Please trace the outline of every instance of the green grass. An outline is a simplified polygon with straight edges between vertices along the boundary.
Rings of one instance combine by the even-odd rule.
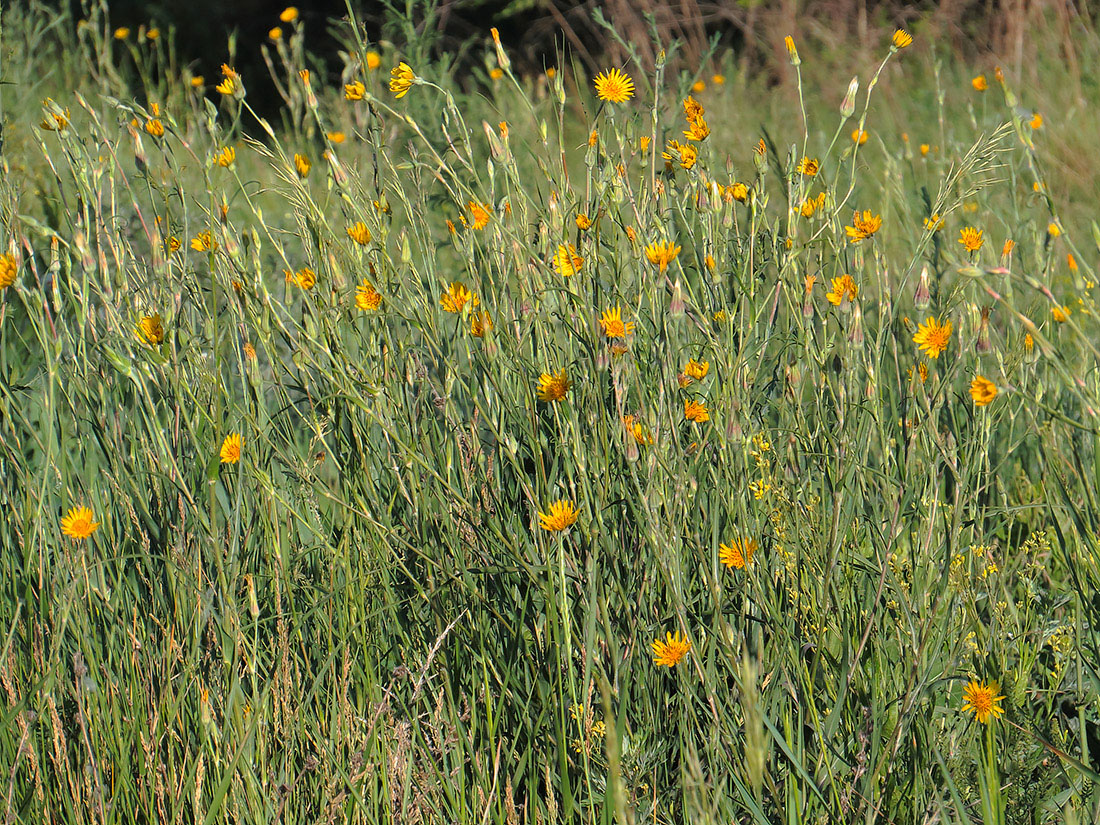
[[[563,60],[556,77],[473,77],[463,90],[437,65],[412,65],[424,82],[396,101],[384,82],[407,52],[348,39],[349,72],[368,89],[362,102],[296,74],[308,61],[299,28],[271,58],[288,99],[279,124],[259,122],[243,99],[192,88],[167,43],[112,42],[99,10],[79,32],[70,18],[4,9],[2,225],[18,277],[0,296],[0,794],[6,822],[767,823],[1085,823],[1097,820],[1100,537],[1095,207],[1098,181],[1085,156],[1098,119],[1053,56],[1037,84],[969,86],[977,69],[921,40],[889,58],[889,39],[837,56],[803,44],[797,80],[771,89],[718,54],[699,98],[712,131],[692,169],[665,168],[661,150],[685,128],[681,101],[695,79],[674,61],[650,74],[628,64],[639,94],[627,104],[599,106],[587,77]],[[986,726],[961,709],[970,679],[999,682],[1005,716]],[[439,300],[455,280],[473,290],[493,326],[482,338]],[[928,316],[954,324],[947,351],[928,360],[911,339]],[[537,514],[559,498],[575,502],[581,517],[565,532],[541,531]],[[650,643],[679,630],[693,647],[674,668],[655,666]],[[86,542],[63,536],[60,518],[85,503],[102,523]],[[636,328],[616,353],[598,322],[616,304]],[[536,399],[539,375],[565,369],[573,386],[560,404]],[[847,239],[855,208],[882,215],[882,229],[858,245]],[[644,246],[667,237],[682,248],[665,273],[647,261]],[[719,545],[758,541],[747,568],[724,567]],[[582,269],[564,279],[550,263],[560,244],[576,245]],[[825,296],[844,273],[860,288],[851,305],[834,306]],[[967,389],[982,374],[1000,390],[990,406],[976,407]],[[358,311],[355,286],[367,278],[383,298],[378,311]],[[134,329],[154,312],[163,317],[164,341],[150,345]],[[966,224],[985,230],[985,244],[973,257],[956,241]],[[231,432],[244,439],[240,463],[221,464],[218,451]],[[681,373],[690,358],[709,363],[707,376],[684,386]],[[851,118],[839,113],[852,74],[861,82]],[[709,421],[684,421],[685,400],[705,402]],[[822,161],[814,180],[793,171],[803,154]],[[991,307],[988,351],[979,353],[981,307]],[[930,307],[913,303],[923,268],[928,268]],[[283,277],[307,266],[317,282],[305,290]],[[471,201],[489,205],[489,224],[472,229]],[[735,180],[750,187],[746,204],[721,197]],[[633,439],[622,416],[633,414],[653,443]],[[1097,35],[1079,32],[1080,53],[1097,57]],[[345,230],[361,220],[372,236],[362,247]],[[68,111],[66,128],[44,131],[39,121]],[[826,199],[811,219],[798,206],[822,191]],[[368,49],[380,49],[381,68],[358,71]],[[848,135],[862,123],[872,136],[858,151]],[[211,160],[226,145],[237,151],[230,168]],[[155,102],[165,136],[145,130]],[[295,153],[313,161],[307,178],[295,172]],[[190,248],[207,230],[217,249]],[[1043,128],[1028,125],[1042,100]]]

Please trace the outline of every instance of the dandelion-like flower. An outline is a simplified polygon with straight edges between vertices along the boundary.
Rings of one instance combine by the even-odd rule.
[[[709,413],[704,403],[694,400],[685,400],[684,405],[684,415],[685,419],[698,423],[703,423],[710,420]]]
[[[689,140],[699,142],[705,140],[710,134],[709,126],[704,119],[700,117],[689,122],[689,129],[683,132],[684,136]]]
[[[651,643],[655,666],[665,666],[671,668],[678,664],[691,649],[692,645],[678,630],[675,634],[668,632],[664,640],[658,639]]]
[[[223,63],[221,67],[223,78],[222,82],[215,87],[218,92],[225,96],[233,95],[239,87],[239,76],[237,72],[226,64]]]
[[[553,265],[557,272],[564,278],[570,277],[580,271],[583,264],[583,258],[577,254],[576,248],[571,244],[559,245],[553,259]]]
[[[963,245],[968,252],[976,252],[982,247],[984,240],[982,231],[970,226],[961,229],[958,242]]]
[[[637,444],[642,445],[651,445],[654,440],[652,435],[642,422],[638,421],[634,415],[625,415],[622,419],[624,426]]]
[[[938,213],[935,213],[924,219],[923,223],[926,230],[932,232],[942,229],[944,225],[944,220]]]
[[[731,198],[741,203],[746,203],[748,199],[749,189],[747,185],[741,182],[735,182],[726,187],[726,194]]]
[[[366,63],[368,70],[375,71],[381,66],[381,56],[378,52],[371,50],[366,53]]]
[[[819,173],[820,167],[818,159],[814,158],[803,157],[799,163],[796,171],[800,174],[811,177],[815,176]]]
[[[868,131],[857,129],[852,132],[851,137],[852,141],[859,146],[861,146],[865,144],[869,136]]]
[[[100,522],[94,520],[94,513],[90,508],[81,505],[71,508],[66,516],[61,519],[61,526],[63,534],[79,541],[86,540],[99,528]]]
[[[964,689],[963,695],[964,703],[960,709],[964,712],[972,712],[977,721],[983,724],[988,724],[991,717],[995,719],[1005,713],[1000,703],[1006,696],[998,695],[999,687],[997,681],[983,682],[971,680]]]
[[[683,371],[686,376],[700,382],[709,373],[709,362],[705,361],[699,362],[694,359],[690,359]]]
[[[138,342],[152,346],[158,345],[164,341],[164,330],[161,316],[157,313],[150,316],[144,316],[138,321],[135,332]]]
[[[566,396],[571,386],[571,382],[567,376],[566,370],[562,369],[557,373],[542,373],[538,381],[537,396],[540,401],[547,403],[554,403],[562,401]]]
[[[190,245],[193,250],[198,251],[210,251],[218,249],[218,243],[214,240],[210,231],[200,231],[191,241]]]
[[[588,230],[592,226],[592,221],[585,213],[578,213],[575,218],[575,222],[578,228],[582,231]]]
[[[1052,317],[1055,322],[1062,323],[1068,320],[1071,313],[1071,311],[1069,307],[1065,305],[1059,305],[1052,307]]]
[[[683,102],[686,120],[690,122],[702,118],[705,112],[704,107],[697,101],[693,97],[689,95]]]
[[[551,532],[560,532],[566,530],[577,521],[579,514],[573,501],[563,499],[551,503],[547,508],[548,512],[538,512],[539,526],[544,530]]]
[[[752,563],[754,554],[758,548],[758,542],[754,539],[735,539],[728,545],[723,543],[719,545],[719,560],[730,569],[743,569]]]
[[[487,331],[492,329],[493,325],[490,317],[487,312],[476,313],[476,312],[471,314],[470,319],[470,334],[475,337],[480,338],[484,336]]]
[[[476,230],[481,230],[487,226],[491,217],[491,206],[488,204],[483,204],[471,201],[466,205],[471,216],[473,228]]]
[[[873,236],[881,228],[882,222],[881,216],[872,214],[870,210],[864,210],[862,214],[857,209],[853,216],[853,225],[845,227],[850,243],[858,243]]]
[[[594,80],[594,86],[597,97],[601,100],[613,103],[624,103],[634,95],[634,81],[618,68],[602,71]]]
[[[848,273],[838,278],[831,278],[832,290],[826,294],[826,298],[834,305],[840,306],[843,309],[847,309],[850,302],[856,298],[858,294],[858,286]]]
[[[305,179],[309,174],[312,165],[310,160],[305,156],[296,153],[293,158],[296,172],[300,178]]]
[[[291,23],[298,19],[299,15],[299,10],[295,7],[289,6],[282,11],[279,16],[280,21],[286,23]]]
[[[369,280],[364,279],[357,287],[355,300],[357,308],[361,311],[375,311],[379,309],[382,301],[382,297],[373,286]]]
[[[691,169],[696,163],[698,156],[697,149],[689,144],[682,144],[675,140],[669,140],[666,151],[662,153],[662,157],[669,162],[676,161],[685,169]]]
[[[414,84],[416,76],[411,67],[404,62],[401,62],[391,70],[391,79],[389,85],[390,90],[398,100],[405,96]]]
[[[227,436],[224,440],[220,450],[220,457],[221,463],[238,463],[241,457],[242,445],[242,439],[240,434],[234,433]]]
[[[356,80],[349,84],[345,84],[344,89],[345,95],[345,99],[353,101],[358,101],[363,99],[366,93],[366,86],[360,81]]]
[[[651,243],[645,249],[645,253],[649,262],[659,267],[660,272],[665,272],[670,264],[677,256],[681,250],[681,247],[669,241]]]
[[[970,384],[969,391],[971,396],[976,406],[981,407],[989,405],[995,398],[998,393],[998,388],[990,381],[981,375],[977,375]]]
[[[165,128],[162,121],[157,118],[150,118],[145,124],[144,128],[147,133],[153,137],[159,138],[164,136]]]
[[[934,318],[930,317],[924,323],[918,325],[918,330],[914,335],[912,341],[917,344],[919,349],[925,352],[928,357],[935,359],[948,347],[952,330],[952,325],[950,319],[942,324]]]
[[[349,238],[359,245],[364,246],[370,242],[371,238],[371,233],[365,223],[360,221],[346,228],[346,232]]]
[[[18,271],[18,267],[17,262],[14,256],[8,253],[0,254],[0,290],[5,289],[13,285],[16,279]]]
[[[227,168],[231,166],[235,161],[235,149],[231,146],[227,146],[215,152],[212,159],[215,164],[220,167]]]
[[[897,49],[903,49],[912,44],[913,40],[912,36],[907,32],[901,29],[897,29],[893,34],[892,39],[892,45]]]
[[[979,92],[983,92],[987,90],[988,86],[988,82],[986,77],[983,73],[972,78],[971,84],[974,89]]]
[[[300,288],[304,290],[311,290],[316,283],[316,274],[310,267],[304,267],[293,273],[286,271],[286,280],[293,283]]]
[[[478,296],[470,291],[463,283],[455,281],[451,283],[447,291],[441,296],[440,303],[444,311],[455,314],[460,314],[468,302],[472,308],[478,306],[480,302]]]
[[[635,327],[635,323],[630,321],[624,322],[622,318],[621,306],[617,306],[613,308],[609,308],[604,311],[599,323],[603,330],[605,337],[610,339],[623,338],[633,332]]]

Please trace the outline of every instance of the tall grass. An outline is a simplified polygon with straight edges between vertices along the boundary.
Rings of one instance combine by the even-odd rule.
[[[698,78],[625,64],[638,93],[624,104],[598,101],[589,78],[564,60],[551,77],[519,77],[487,36],[484,75],[460,84],[437,65],[411,65],[411,89],[395,99],[387,71],[412,52],[367,42],[349,25],[344,83],[328,89],[310,69],[301,22],[285,21],[268,57],[286,100],[279,124],[250,110],[247,77],[192,80],[163,39],[115,35],[101,8],[81,24],[37,10],[4,9],[2,221],[16,279],[0,293],[1,789],[5,822],[1010,823],[1097,821],[1098,546],[1096,247],[1087,218],[1096,202],[1063,199],[1091,182],[1050,162],[1073,125],[1062,110],[1035,111],[1008,74],[976,92],[971,67],[940,62],[930,44],[879,45],[850,88],[803,44],[793,88],[767,99],[727,61],[725,83],[703,78],[708,138],[688,142],[682,102]],[[963,709],[964,686],[997,681],[1004,715],[985,724]],[[945,350],[930,359],[913,341],[929,317],[953,326]],[[84,541],[62,533],[62,517],[81,504],[101,523]],[[651,645],[676,632],[692,645],[675,666],[657,666]],[[539,527],[554,502],[574,502],[580,517],[562,532]],[[571,386],[561,401],[539,400],[539,381],[564,372]],[[663,158],[669,139],[697,147],[694,166]],[[611,340],[600,321],[616,306],[633,330]],[[665,269],[650,262],[646,248],[665,241],[681,249]],[[984,231],[982,248],[969,253],[958,240],[966,225]],[[855,244],[855,211],[882,226]],[[240,461],[221,453],[232,434],[241,435]],[[1079,49],[1096,57],[1096,35],[1082,31]],[[998,389],[988,406],[981,399],[980,375]],[[706,420],[685,419],[691,401],[706,406]]]

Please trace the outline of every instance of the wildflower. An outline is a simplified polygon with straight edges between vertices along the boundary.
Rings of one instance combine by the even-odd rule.
[[[444,311],[455,314],[460,314],[468,302],[472,308],[478,306],[480,302],[478,296],[470,291],[463,283],[455,281],[451,283],[447,291],[441,296],[440,303]]]
[[[591,227],[592,223],[591,219],[585,213],[578,213],[575,218],[576,225],[580,230],[585,231]]]
[[[690,121],[689,129],[683,132],[684,136],[689,140],[699,142],[705,140],[710,134],[710,130],[708,125],[705,120],[700,117],[694,120]]]
[[[381,64],[381,57],[379,53],[373,50],[371,50],[366,53],[366,65],[369,70],[373,71],[379,68]]]
[[[367,245],[371,239],[371,234],[367,226],[361,220],[353,225],[346,228],[346,232],[349,238],[353,240],[357,245],[363,246]]]
[[[987,683],[971,680],[964,690],[963,695],[964,703],[960,709],[964,712],[971,711],[977,721],[983,724],[988,724],[990,717],[997,718],[1004,712],[999,703],[1006,697],[998,694],[999,686],[995,680]]]
[[[912,341],[931,358],[937,358],[948,346],[952,330],[952,325],[950,319],[942,324],[930,316],[925,323],[918,325],[918,330],[914,335]]]
[[[200,231],[196,237],[191,240],[191,248],[196,251],[212,251],[218,248],[218,243],[214,240],[210,231]]]
[[[913,40],[912,35],[901,29],[896,29],[892,37],[892,45],[897,49],[903,49],[912,44]]]
[[[146,132],[153,137],[163,137],[165,130],[163,123],[159,118],[150,118],[146,123],[144,127]]]
[[[77,540],[86,540],[99,528],[100,522],[94,521],[94,513],[90,508],[81,505],[71,508],[66,516],[61,519],[61,526],[63,534]]]
[[[1041,128],[1043,124],[1043,119],[1042,115],[1038,113],[1035,113],[1029,122],[1030,127],[1034,130],[1037,130]]]
[[[16,279],[18,271],[17,261],[14,256],[8,253],[0,254],[0,290],[5,289],[13,285]]]
[[[819,209],[823,208],[826,197],[826,192],[822,192],[816,197],[809,197],[804,200],[800,207],[800,212],[803,217],[808,218],[812,217]]]
[[[690,95],[683,101],[683,105],[685,112],[685,118],[690,122],[702,118],[705,112],[704,107]]]
[[[998,393],[998,388],[990,381],[981,375],[977,375],[970,384],[969,391],[971,396],[976,406],[981,407],[989,405],[994,399]]]
[[[271,41],[276,42],[280,41],[283,36],[283,31],[281,27],[276,26],[270,29],[268,33],[268,37]]]
[[[732,199],[742,203],[746,203],[748,198],[749,190],[747,184],[740,182],[735,182],[727,187],[726,191]]]
[[[1026,354],[1030,355],[1033,351],[1034,345],[1034,341],[1033,337],[1030,333],[1026,333],[1023,340],[1024,350]]]
[[[160,35],[160,30],[156,28],[151,28],[147,31],[146,36],[147,38],[152,41],[159,39]]]
[[[915,372],[921,383],[926,383],[928,376],[928,368],[926,363],[922,362],[917,362]],[[914,368],[910,367],[907,371],[908,377],[912,378],[914,374]]]
[[[979,250],[984,243],[983,232],[973,227],[969,226],[963,228],[960,232],[960,237],[957,241],[964,246],[968,252],[975,252]]]
[[[566,530],[577,521],[579,513],[572,501],[565,499],[552,502],[549,506],[547,513],[542,512],[538,513],[539,526],[544,530],[551,532],[560,532]]]
[[[784,39],[785,46],[789,56],[790,61],[793,66],[799,66],[801,62],[793,36],[787,35]]]
[[[316,283],[316,275],[312,269],[308,267],[304,267],[294,273],[286,272],[286,280],[292,282],[300,288],[306,290],[311,290]]]
[[[491,213],[491,206],[488,204],[480,204],[470,200],[467,206],[471,216],[474,230],[480,230],[486,227],[490,221]]]
[[[361,311],[375,311],[379,309],[383,297],[376,290],[369,280],[365,279],[357,286],[355,300],[357,308]]]
[[[735,539],[729,545],[719,544],[719,560],[729,568],[743,569],[752,563],[754,553],[759,548],[756,539]]]
[[[225,437],[220,450],[220,455],[221,463],[238,463],[241,457],[242,441],[241,434],[233,433]]]
[[[680,246],[676,245],[669,241],[665,241],[660,243],[655,242],[645,247],[645,253],[650,263],[658,266],[661,273],[665,272],[670,264],[677,256],[681,250]]]
[[[636,420],[635,416],[631,415],[625,415],[622,419],[624,426],[637,444],[645,446],[653,443],[653,436],[641,422]]]
[[[1055,222],[1050,222],[1047,228],[1048,234],[1053,238],[1058,238],[1061,234],[1061,229],[1059,225]]]
[[[1015,242],[1011,239],[1007,239],[1004,244],[1002,250],[1002,258],[1007,258],[1013,251],[1015,246]]]
[[[1068,268],[1075,273],[1078,269],[1078,265],[1074,256],[1072,253],[1067,253],[1066,258]]]
[[[815,177],[819,173],[820,167],[818,159],[811,159],[807,157],[803,157],[799,163],[796,170],[800,174],[811,177]]]
[[[641,136],[638,140],[638,148],[641,153],[644,153],[648,151],[651,141],[650,136]]]
[[[227,168],[231,166],[235,160],[235,150],[232,146],[227,146],[215,152],[212,158],[213,163],[220,167]]]
[[[495,81],[500,79],[505,75],[502,69],[498,67],[493,67],[490,71],[489,75],[491,79]]]
[[[919,148],[920,154],[924,157],[928,155],[930,150],[929,144],[923,142]]]
[[[684,415],[685,419],[698,423],[703,423],[710,420],[709,412],[704,404],[695,400],[685,400],[684,405]]]
[[[353,101],[362,100],[366,93],[366,86],[360,81],[356,80],[349,84],[345,84],[344,89],[345,99]]]
[[[587,144],[590,148],[597,146],[598,142],[598,130],[592,130],[590,134],[588,139]]]
[[[684,374],[693,379],[700,381],[705,378],[709,371],[709,361],[699,362],[691,358],[684,368]]]
[[[858,286],[851,277],[850,275],[846,274],[838,278],[831,279],[832,283],[832,290],[825,295],[832,305],[840,306],[842,310],[847,310],[850,302],[856,298],[858,294]]]
[[[305,179],[308,175],[311,169],[311,161],[306,157],[296,153],[293,159],[296,172],[301,179]]]
[[[988,86],[987,78],[984,74],[980,74],[971,79],[972,88],[979,92],[983,92],[987,90]]]
[[[401,62],[391,70],[391,79],[389,85],[390,90],[398,100],[406,95],[416,80],[416,76],[411,67],[404,62]]]
[[[483,337],[486,331],[492,329],[493,325],[487,312],[478,313],[476,312],[471,314],[470,319],[470,334],[479,338]]]
[[[717,73],[712,76],[712,82],[716,85],[723,85],[726,79],[724,75],[719,73]]]
[[[852,141],[858,145],[861,146],[865,144],[869,136],[868,131],[857,129],[852,132],[851,137]]]
[[[563,244],[558,247],[553,259],[553,264],[558,273],[564,278],[570,277],[580,271],[583,264],[583,258],[577,254],[576,248],[571,244]]]
[[[627,236],[629,241],[633,244],[636,240],[636,231],[633,226],[627,226],[625,229],[625,233]]]
[[[678,664],[691,649],[692,644],[677,631],[675,635],[670,632],[666,634],[666,640],[657,639],[651,643],[655,666],[666,666],[671,668]]]
[[[237,72],[226,64],[223,63],[221,67],[223,78],[222,82],[215,87],[218,92],[226,96],[233,95],[239,87],[239,76]]]
[[[882,221],[879,215],[872,216],[871,210],[865,210],[861,215],[857,209],[853,217],[853,226],[847,226],[846,230],[850,243],[858,243],[873,236],[881,227]]]
[[[61,131],[65,129],[69,126],[70,111],[67,107],[63,113],[48,111],[47,116],[40,124],[41,128],[48,131]],[[55,105],[52,98],[47,98],[43,102],[43,106],[48,108]]]
[[[563,400],[571,387],[571,383],[567,376],[566,370],[562,369],[557,373],[542,373],[538,381],[537,397],[541,401],[548,403],[559,402]]]
[[[924,220],[924,226],[927,231],[932,232],[942,229],[944,225],[944,220],[938,213],[934,213],[925,219]]]
[[[634,82],[629,76],[617,68],[599,73],[594,80],[594,85],[597,97],[601,100],[613,103],[624,103],[634,95]]]
[[[126,27],[117,27],[113,33],[114,39],[119,40],[123,40],[127,38],[131,32],[130,28]]]
[[[611,339],[622,338],[630,334],[634,331],[635,323],[630,321],[624,322],[621,315],[621,306],[605,309],[599,323],[603,330],[605,337]]]
[[[666,151],[662,152],[662,157],[667,161],[677,161],[683,168],[690,169],[694,166],[697,160],[697,150],[689,144],[681,144],[675,140],[670,140],[667,145]]]
[[[161,316],[157,313],[150,316],[145,316],[140,319],[136,327],[136,336],[139,342],[153,346],[158,345],[164,340],[164,330]]]
[[[299,10],[293,6],[289,6],[282,11],[279,16],[280,21],[284,23],[291,23],[297,20],[299,16]]]
[[[1061,323],[1066,321],[1072,312],[1069,307],[1065,305],[1060,306],[1054,306],[1052,309],[1052,317],[1055,322]]]

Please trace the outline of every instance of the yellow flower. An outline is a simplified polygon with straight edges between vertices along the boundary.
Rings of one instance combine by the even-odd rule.
[[[1054,321],[1061,323],[1066,321],[1072,312],[1068,306],[1063,305],[1061,306],[1054,306],[1052,309],[1052,316]]]
[[[226,64],[222,63],[221,70],[224,80],[215,87],[218,92],[224,95],[233,95],[238,87],[238,80],[239,76],[237,72]]]
[[[709,361],[699,362],[691,358],[684,368],[684,374],[693,379],[699,381],[706,377],[709,371]]]
[[[394,94],[397,99],[404,97],[415,82],[416,77],[411,67],[404,62],[400,62],[397,67],[394,67],[391,71],[391,79],[389,85],[390,91]]]
[[[681,144],[675,140],[669,140],[666,151],[662,153],[662,157],[670,162],[676,160],[684,169],[690,169],[695,165],[698,155],[697,150],[689,144]]]
[[[987,90],[988,86],[987,78],[984,74],[980,74],[971,79],[972,88],[979,92],[983,92]]]
[[[864,145],[869,137],[868,132],[864,130],[857,129],[852,132],[851,137],[853,142],[860,146]]]
[[[797,66],[801,64],[800,56],[799,56],[795,42],[792,36],[788,35],[784,39],[784,43],[792,65]]]
[[[17,262],[14,256],[8,253],[0,254],[0,290],[5,289],[13,285],[16,279],[18,272],[18,267]]]
[[[922,157],[928,155],[930,150],[929,144],[925,143],[920,145],[919,150]]]
[[[618,68],[602,71],[594,80],[594,86],[597,97],[601,100],[613,103],[622,103],[634,96],[634,81]]]
[[[361,82],[357,80],[344,86],[345,99],[355,101],[362,100],[366,92],[366,86]]]
[[[221,463],[236,463],[241,459],[242,439],[240,434],[234,433],[227,436],[224,440],[220,450],[220,455]]]
[[[724,75],[719,73],[717,73],[712,76],[712,82],[716,85],[723,85],[726,79]]]
[[[485,312],[479,313],[475,312],[470,315],[470,334],[479,338],[483,337],[486,331],[492,329],[493,325],[489,314]]]
[[[800,207],[800,212],[803,217],[808,218],[812,217],[819,209],[823,208],[826,197],[826,192],[821,192],[817,197],[807,197],[802,203]]]
[[[235,161],[235,150],[232,146],[227,146],[215,152],[212,159],[215,164],[221,167],[226,168],[230,167]]]
[[[99,528],[100,522],[94,521],[94,512],[86,506],[77,506],[70,509],[67,515],[61,519],[61,526],[63,534],[77,540],[86,540]]]
[[[622,338],[630,334],[634,331],[635,326],[634,322],[628,321],[624,323],[621,313],[621,306],[605,309],[599,323],[603,329],[605,337],[611,339],[618,338]]]
[[[491,206],[488,204],[480,204],[470,200],[467,206],[473,222],[473,229],[480,230],[486,227],[490,221],[491,213]]]
[[[270,29],[268,33],[268,38],[273,41],[277,42],[281,40],[283,35],[283,31],[281,27],[276,26]]]
[[[554,266],[558,273],[564,278],[569,277],[579,272],[583,264],[583,258],[577,254],[577,251],[572,244],[563,244],[558,247],[553,259]]]
[[[944,225],[944,221],[938,213],[933,213],[932,215],[924,219],[924,226],[927,231],[932,232],[942,229]]]
[[[567,376],[566,370],[562,369],[557,374],[547,373],[542,373],[538,381],[537,397],[541,401],[548,403],[559,402],[563,400],[571,387],[571,383]]]
[[[146,121],[144,128],[147,133],[154,137],[163,137],[165,130],[162,121],[156,118],[152,118]]]
[[[147,38],[152,41],[159,39],[160,35],[160,31],[156,28],[151,28],[147,31],[146,36]]]
[[[728,546],[724,543],[719,545],[719,560],[729,568],[741,569],[751,564],[753,560],[753,556],[758,547],[756,539],[739,539],[731,542]]]
[[[705,112],[704,107],[690,95],[683,101],[683,105],[685,112],[685,118],[690,122],[702,118]]]
[[[291,23],[298,19],[299,15],[299,10],[293,6],[289,6],[282,11],[279,16],[280,21],[284,23]]]
[[[539,526],[544,530],[551,532],[560,532],[566,530],[577,521],[579,513],[572,501],[563,499],[549,503],[548,512],[538,512]]]
[[[961,708],[963,712],[971,711],[977,721],[987,725],[991,717],[996,718],[1004,713],[999,703],[1006,697],[998,694],[999,686],[995,680],[987,683],[971,680],[966,687],[963,694],[964,703]]]
[[[636,420],[635,416],[631,415],[625,415],[622,419],[624,426],[638,445],[651,445],[653,442],[653,436],[641,422]]]
[[[1037,130],[1042,127],[1043,123],[1043,118],[1041,114],[1035,113],[1032,118],[1029,122],[1030,127],[1034,130]]]
[[[692,644],[677,631],[675,635],[667,632],[665,640],[657,639],[651,643],[655,666],[666,666],[671,668],[678,664],[691,649]]]
[[[498,80],[502,78],[504,74],[503,70],[499,67],[495,67],[491,69],[489,75],[492,80]]]
[[[191,249],[198,251],[209,251],[216,250],[218,246],[217,242],[214,240],[210,231],[201,231],[196,237],[191,240]]]
[[[357,308],[361,311],[377,311],[381,305],[382,297],[376,290],[369,280],[365,279],[357,286],[355,299]]]
[[[342,132],[336,131],[334,132],[326,132],[326,138],[334,144],[341,144],[345,142],[346,138],[346,134]]]
[[[964,246],[968,252],[973,252],[978,251],[984,243],[983,232],[973,227],[968,226],[963,228],[960,232],[960,237],[958,242]]]
[[[164,332],[162,319],[158,312],[150,316],[145,316],[140,319],[136,328],[136,335],[139,342],[151,345],[158,345],[164,340]]]
[[[848,273],[838,278],[831,278],[832,290],[825,295],[831,304],[839,306],[855,299],[858,294],[858,286]]]
[[[821,168],[818,159],[811,159],[807,157],[803,157],[799,163],[796,170],[800,174],[812,177],[816,176]]]
[[[190,86],[193,88],[201,88],[205,82],[205,78],[201,75],[195,75],[190,80]]]
[[[892,37],[892,45],[898,49],[903,49],[912,44],[913,40],[912,35],[901,29],[896,29]]]
[[[977,375],[970,384],[969,391],[971,396],[976,406],[981,407],[986,406],[992,402],[998,393],[998,388],[990,381],[981,375]]]
[[[709,412],[703,403],[693,400],[685,400],[684,405],[684,413],[685,419],[698,423],[703,423],[710,420]]]
[[[380,67],[381,63],[381,57],[379,53],[373,50],[371,50],[366,53],[366,65],[369,70],[373,71]]]
[[[455,281],[451,283],[447,291],[441,296],[440,303],[444,311],[455,314],[460,314],[468,302],[472,308],[478,306],[480,302],[478,296],[470,291],[463,283]]]
[[[370,242],[371,238],[371,234],[367,226],[361,220],[353,225],[346,228],[346,232],[349,238],[359,245],[364,246]]]
[[[590,228],[592,224],[591,220],[585,213],[578,213],[575,218],[576,225],[580,230],[584,231]]]
[[[307,177],[311,169],[311,161],[306,157],[296,153],[293,158],[296,171],[299,177],[303,179]]]
[[[1058,238],[1061,234],[1061,228],[1056,222],[1052,222],[1048,224],[1047,230],[1048,234],[1053,238]]]
[[[645,247],[645,253],[650,263],[658,266],[661,273],[665,272],[670,264],[677,256],[681,250],[680,246],[676,245],[669,241],[665,241],[659,243],[655,242]]]
[[[286,279],[304,290],[310,290],[316,283],[316,275],[313,270],[308,267],[304,267],[294,273],[286,272]]]
[[[918,330],[913,337],[913,342],[931,358],[937,358],[948,346],[952,330],[952,325],[950,319],[942,324],[930,316],[925,323],[918,325]]]
[[[126,39],[129,35],[131,30],[127,27],[119,27],[114,30],[113,35],[116,40],[122,40]]]
[[[1016,244],[1012,239],[1007,239],[1002,249],[1002,257],[1007,258],[1013,251]]]
[[[853,226],[845,227],[850,243],[858,243],[873,236],[881,227],[882,221],[879,215],[872,216],[871,210],[863,210],[862,216],[858,210],[853,215]]]
[[[726,192],[732,199],[742,203],[746,203],[748,198],[749,190],[747,185],[741,182],[735,182],[726,188]]]
[[[689,130],[683,132],[684,136],[690,140],[700,142],[706,139],[710,134],[709,126],[703,118],[700,117],[689,122]]]

